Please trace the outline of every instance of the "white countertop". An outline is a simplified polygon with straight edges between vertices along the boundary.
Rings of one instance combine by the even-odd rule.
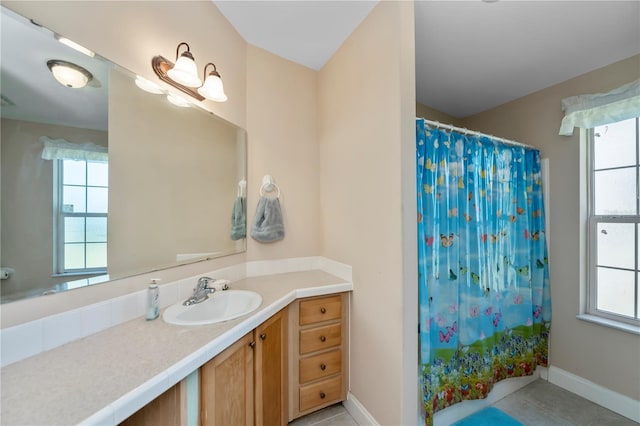
[[[160,318],[153,321],[145,321],[144,316],[7,366],[1,369],[1,391],[0,424],[7,425],[117,424],[122,421],[182,379],[297,298],[353,290],[352,283],[318,270],[246,278],[233,283],[231,288],[252,290],[262,294],[263,304],[255,311],[236,320],[204,326],[178,326],[167,324]]]

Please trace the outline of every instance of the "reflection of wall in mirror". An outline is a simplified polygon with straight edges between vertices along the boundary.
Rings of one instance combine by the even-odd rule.
[[[239,146],[236,142],[237,129],[207,113],[189,108],[179,108],[168,102],[165,96],[151,94],[138,89],[130,77],[116,69],[111,71],[109,98],[110,165],[110,181],[108,253],[109,273],[112,278],[152,269],[162,265],[175,265],[177,253],[235,252],[236,243],[230,239],[230,217],[237,186],[237,176],[243,176],[238,167]]]
[[[14,268],[16,272],[8,279],[1,282],[3,299],[19,294],[24,295],[41,293],[43,289],[50,288],[59,283],[69,281],[69,277],[53,277],[53,172],[52,161],[41,160],[43,145],[38,139],[42,136],[79,143],[90,142],[107,147],[107,132],[9,119],[2,119],[0,139],[1,149],[1,193],[2,201],[1,224],[1,260],[2,266]],[[74,280],[84,276],[74,276]]]

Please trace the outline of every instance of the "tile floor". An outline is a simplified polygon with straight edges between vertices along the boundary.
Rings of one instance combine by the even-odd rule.
[[[639,424],[550,383],[543,380],[538,380],[492,405],[520,421],[526,426],[639,426]],[[337,404],[306,416],[298,419],[288,425],[290,426],[357,426],[356,422],[349,415],[341,404]]]
[[[293,421],[287,426],[359,426],[352,417],[351,417],[341,403],[339,403],[311,414],[304,416]]]

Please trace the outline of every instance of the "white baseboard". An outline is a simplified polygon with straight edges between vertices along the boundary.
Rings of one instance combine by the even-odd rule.
[[[349,414],[355,421],[358,425],[363,426],[378,426],[380,425],[375,419],[355,396],[350,392],[348,392],[347,399],[346,401],[343,401],[343,405]]]
[[[551,365],[548,372],[548,381],[571,392],[630,419],[636,422],[640,423],[640,402],[629,397],[616,392],[559,368]]]
[[[492,404],[538,379],[541,374],[541,367],[537,367],[533,375],[521,377],[506,379],[496,383],[491,391],[485,399],[463,401],[443,410],[437,412],[434,416],[434,426],[450,425]]]
[[[546,381],[548,381],[549,373],[549,371],[547,367],[540,367],[541,366],[537,367],[537,369],[539,372],[541,380],[542,379]]]

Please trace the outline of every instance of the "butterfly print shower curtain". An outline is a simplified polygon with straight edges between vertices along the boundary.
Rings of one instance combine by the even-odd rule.
[[[547,365],[551,310],[540,156],[539,150],[505,144],[491,138],[464,134],[439,128],[431,128],[421,119],[417,119],[417,182],[421,382],[424,417],[427,425],[432,424],[434,412],[463,400],[484,398],[496,382],[506,378],[531,375],[538,365]]]

